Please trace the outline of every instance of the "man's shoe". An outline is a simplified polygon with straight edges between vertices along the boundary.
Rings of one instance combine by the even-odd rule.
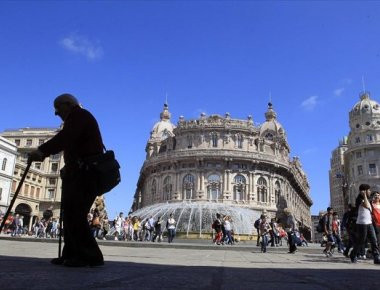
[[[53,258],[50,262],[55,265],[62,265],[64,262],[64,258],[60,257],[61,258]]]
[[[86,261],[74,259],[66,259],[63,264],[64,266],[69,267],[85,267],[90,264],[86,262]]]

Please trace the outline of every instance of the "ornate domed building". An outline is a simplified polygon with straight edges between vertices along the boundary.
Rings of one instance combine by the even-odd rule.
[[[348,195],[348,203],[354,204],[358,191],[359,185],[365,183],[374,186],[379,186],[380,146],[380,104],[371,99],[369,92],[360,93],[360,100],[354,106],[349,115],[350,132],[348,138],[348,149],[345,153],[345,172],[347,177]]]
[[[173,213],[177,222],[177,231],[202,235],[211,231],[211,224],[217,212],[232,216],[234,232],[241,234],[251,234],[254,220],[264,211],[271,217],[283,218],[285,207],[291,210],[307,236],[311,226],[310,208],[313,203],[309,195],[309,184],[298,157],[289,158],[290,148],[287,141],[285,130],[278,121],[273,107],[270,102],[265,117],[267,121],[256,127],[250,115],[246,120],[234,119],[227,112],[225,116],[215,115],[206,116],[203,112],[199,119],[187,120],[181,115],[176,127],[170,120],[171,115],[168,106],[165,104],[158,123],[153,126],[146,148],[147,155],[141,170],[131,211],[135,215],[145,218],[150,216],[166,218],[169,213]]]

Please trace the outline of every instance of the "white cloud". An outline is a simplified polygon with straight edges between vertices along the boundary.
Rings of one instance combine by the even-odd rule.
[[[342,96],[341,95],[345,89],[346,88],[339,88],[334,90],[334,95],[340,97],[338,96]]]
[[[64,38],[60,40],[60,44],[61,44],[63,48],[73,53],[79,54],[84,56],[88,59],[91,60],[95,60],[101,58],[103,55],[103,50],[101,46],[97,44],[95,44],[89,41],[86,37],[77,35],[78,34],[74,34]]]
[[[313,110],[315,106],[316,106],[318,101],[317,102],[318,96],[312,96],[308,98],[301,103],[301,107],[304,109],[309,111]]]

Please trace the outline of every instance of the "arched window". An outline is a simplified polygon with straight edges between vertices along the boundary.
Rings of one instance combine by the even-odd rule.
[[[218,200],[220,197],[220,176],[216,174],[213,174],[209,176],[207,180],[208,181],[207,190],[207,199],[212,200]]]
[[[212,147],[218,147],[218,137],[216,133],[212,133]]]
[[[280,200],[281,192],[281,188],[280,183],[281,182],[277,181],[275,183],[275,203],[278,207]]]
[[[262,177],[260,177],[257,182],[257,200],[261,202],[267,202],[267,192],[268,192],[267,188],[267,184],[266,180]]]
[[[184,199],[188,200],[193,198],[193,195],[195,187],[194,180],[194,176],[190,174],[187,174],[183,179],[183,199],[186,200]]]
[[[153,204],[154,200],[154,199],[156,195],[157,189],[157,183],[155,179],[154,179],[151,186],[151,200]]]
[[[234,189],[234,199],[237,200],[245,200],[246,181],[245,177],[241,175],[236,175],[234,179],[234,184],[235,182]]]
[[[163,182],[163,199],[166,200],[171,200],[172,198],[172,189],[171,178],[170,176],[166,176]]]
[[[7,158],[4,158],[2,164],[2,169],[4,172],[6,168]]]

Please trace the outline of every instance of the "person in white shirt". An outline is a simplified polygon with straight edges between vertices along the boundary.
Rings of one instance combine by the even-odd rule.
[[[118,236],[120,236],[122,232],[123,226],[123,220],[124,222],[123,216],[123,212],[121,212],[120,211],[119,216],[118,215],[115,219],[115,240],[118,240]]]
[[[173,214],[170,214],[169,218],[166,225],[168,232],[168,243],[172,243],[175,235],[176,222],[174,218],[173,219]]]
[[[357,263],[357,256],[359,249],[363,246],[367,239],[367,236],[371,246],[375,264],[380,264],[379,251],[375,231],[372,222],[372,217],[371,213],[372,209],[370,203],[368,199],[371,193],[369,184],[362,184],[358,187],[360,192],[356,200],[356,206],[358,210],[358,214],[356,222],[356,238],[354,247],[350,254],[350,258],[352,263]]]

